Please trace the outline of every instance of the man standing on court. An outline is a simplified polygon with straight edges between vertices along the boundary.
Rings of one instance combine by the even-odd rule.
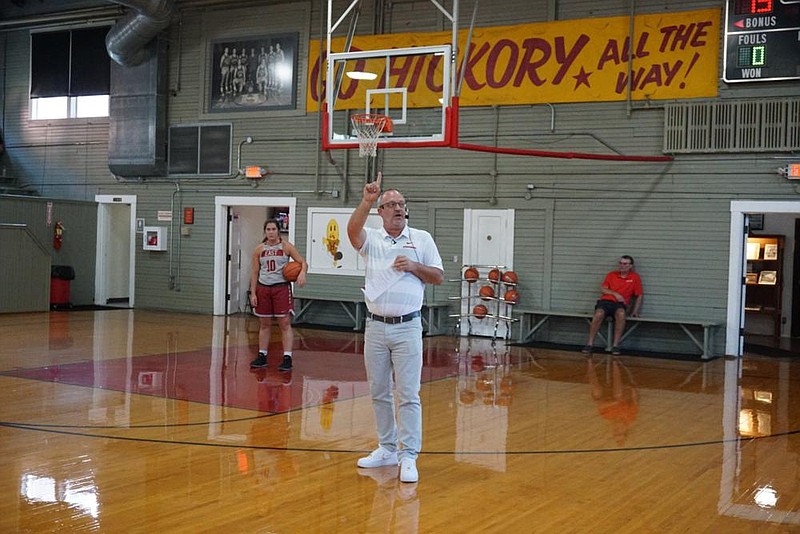
[[[425,284],[441,284],[443,280],[443,264],[436,245],[428,232],[411,228],[406,223],[406,204],[402,194],[393,188],[381,193],[382,176],[379,171],[376,181],[365,184],[362,200],[349,219],[347,229],[350,243],[366,259],[365,300],[368,310],[365,331],[365,364],[375,416],[379,447],[369,455],[358,460],[357,465],[363,468],[399,465],[400,482],[418,482],[416,460],[422,445],[422,412],[420,398],[422,359],[422,328],[420,312],[422,305]],[[369,213],[376,200],[383,223],[382,229],[364,228]],[[393,385],[398,399],[398,413],[395,419]]]
[[[620,258],[618,270],[609,272],[601,285],[601,296],[596,304],[587,342],[581,352],[588,354],[593,353],[594,339],[606,317],[613,317],[615,323],[614,328],[612,354],[617,355],[621,353],[619,346],[621,338],[624,332],[627,312],[632,297],[636,297],[633,308],[629,314],[633,317],[638,317],[643,302],[643,292],[641,279],[634,270],[634,260],[631,256],[625,255]]]

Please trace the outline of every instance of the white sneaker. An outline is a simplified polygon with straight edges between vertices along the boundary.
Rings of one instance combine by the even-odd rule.
[[[394,466],[398,465],[397,453],[386,449],[380,446],[367,456],[359,459],[357,463],[358,466],[364,468],[372,468],[388,466]]]
[[[418,481],[418,471],[416,465],[416,459],[412,458],[404,458],[400,461],[399,476],[401,482],[410,483],[414,483]]]

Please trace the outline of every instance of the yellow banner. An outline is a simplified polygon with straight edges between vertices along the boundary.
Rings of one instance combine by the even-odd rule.
[[[548,103],[615,101],[626,100],[630,83],[634,100],[680,99],[718,96],[718,64],[720,36],[720,9],[635,16],[633,26],[633,39],[629,37],[631,26],[629,17],[597,18],[474,29],[460,97],[460,106],[480,106]],[[352,50],[373,50],[447,44],[451,38],[451,32],[354,36]],[[318,42],[310,42],[307,110],[317,111],[318,74],[325,76],[326,66],[319,63]],[[409,89],[409,107],[427,106],[441,95],[441,89],[419,82]],[[357,91],[343,87],[336,106],[355,109],[363,106],[363,96],[356,98]],[[459,33],[460,56],[466,44],[467,29]],[[345,38],[336,38],[332,45],[333,51],[342,51]],[[393,75],[391,87],[400,87],[403,81]],[[457,65],[460,72],[462,61],[460,57]]]

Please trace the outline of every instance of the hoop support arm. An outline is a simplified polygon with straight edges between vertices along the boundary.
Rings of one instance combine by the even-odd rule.
[[[610,161],[643,162],[668,162],[674,159],[672,156],[632,156],[575,152],[546,151],[530,149],[522,149],[503,147],[495,147],[458,142],[452,147],[463,150],[512,155],[567,159],[605,160]]]

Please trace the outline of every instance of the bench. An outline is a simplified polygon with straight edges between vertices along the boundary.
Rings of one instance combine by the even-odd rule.
[[[294,322],[299,322],[305,313],[309,311],[315,302],[326,302],[339,304],[352,323],[354,331],[360,331],[364,329],[367,310],[363,300],[333,298],[327,297],[295,297],[295,309]],[[444,331],[443,319],[446,315],[448,303],[433,303],[422,305],[422,318],[423,328],[428,335],[438,335]]]
[[[363,300],[320,297],[294,297],[295,307],[294,322],[300,321],[304,314],[317,302],[324,302],[337,303],[353,323],[353,330],[358,331],[363,329],[364,321],[366,310]]]
[[[687,337],[700,351],[702,359],[709,359],[714,357],[712,350],[713,335],[716,328],[723,324],[718,322],[684,319],[646,317],[626,317],[626,329],[621,338],[620,343],[634,333],[641,323],[677,325]],[[514,308],[514,314],[519,315],[520,322],[518,340],[521,344],[532,341],[536,333],[540,329],[553,317],[582,318],[590,325],[594,312],[575,312]],[[606,350],[611,350],[613,341],[613,321],[609,320],[607,324],[607,331],[605,335],[601,332],[597,333],[606,344]],[[703,329],[702,341],[691,331],[690,327]]]

